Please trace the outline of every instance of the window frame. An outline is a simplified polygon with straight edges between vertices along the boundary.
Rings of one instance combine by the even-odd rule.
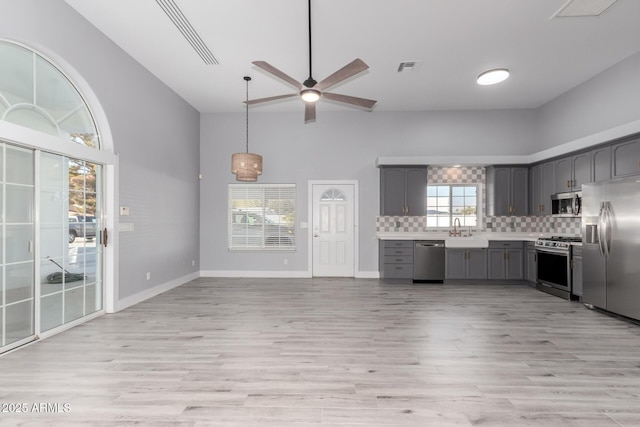
[[[280,251],[296,251],[296,232],[295,228],[296,200],[297,193],[296,184],[254,184],[228,184],[227,220],[227,249],[232,252],[253,251],[265,252]],[[243,207],[239,207],[233,202],[245,200]],[[242,192],[246,193],[245,199],[240,197]],[[248,206],[253,204],[258,206]]]

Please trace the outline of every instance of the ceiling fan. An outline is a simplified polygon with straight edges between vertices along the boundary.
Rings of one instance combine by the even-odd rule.
[[[356,59],[318,83],[312,76],[312,66],[311,25],[311,0],[308,0],[309,52],[309,75],[308,79],[301,83],[268,63],[264,61],[254,61],[253,64],[276,77],[293,86],[299,91],[298,93],[288,94],[251,100],[247,101],[248,105],[252,105],[272,101],[300,96],[305,105],[305,124],[316,120],[316,103],[321,97],[353,106],[369,109],[373,108],[377,101],[368,99],[333,93],[324,91],[370,67],[360,59]]]

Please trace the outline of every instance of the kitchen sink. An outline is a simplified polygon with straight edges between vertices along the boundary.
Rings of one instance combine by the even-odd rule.
[[[449,237],[445,239],[445,247],[452,248],[487,248],[489,243],[488,239],[486,237],[476,236],[459,236],[455,237]]]

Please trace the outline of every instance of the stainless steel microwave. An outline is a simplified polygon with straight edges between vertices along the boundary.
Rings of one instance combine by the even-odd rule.
[[[552,195],[551,197],[552,215],[563,216],[576,216],[581,215],[582,197],[581,191],[576,192],[560,193]]]

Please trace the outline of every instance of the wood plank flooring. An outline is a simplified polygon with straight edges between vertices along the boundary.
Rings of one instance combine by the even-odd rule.
[[[415,284],[386,284],[377,280],[337,279],[209,279],[201,278],[121,312],[105,316],[0,357],[0,404],[26,404],[26,413],[0,412],[0,425],[93,426],[155,425],[160,426],[476,426],[640,426],[640,327],[521,285]]]

